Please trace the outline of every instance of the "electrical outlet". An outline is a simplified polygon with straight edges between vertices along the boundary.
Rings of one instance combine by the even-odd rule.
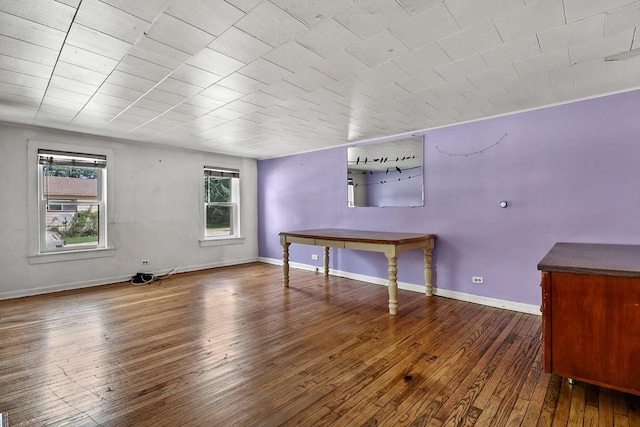
[[[477,276],[473,276],[472,279],[472,283],[481,284],[483,283],[483,277]]]
[[[311,255],[312,260],[317,261],[318,259],[318,255],[316,254],[312,254],[312,257]]]
[[[149,260],[145,259],[143,260],[142,261],[142,265],[147,265],[151,262]]]

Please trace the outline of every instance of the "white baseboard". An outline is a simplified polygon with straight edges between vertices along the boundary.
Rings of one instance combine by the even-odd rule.
[[[0,292],[0,300],[11,299],[63,291],[110,284],[125,282],[130,280],[134,273],[124,276],[116,276],[86,281],[82,281],[22,290],[16,291]],[[249,263],[258,261],[257,257],[249,259],[222,262],[218,262],[188,266],[180,266],[177,273],[201,270],[220,267]],[[150,271],[146,270],[143,272],[157,275],[165,274],[172,269],[162,269],[164,270]]]
[[[541,315],[540,306],[470,294],[434,287],[434,295],[488,306],[531,314]],[[389,279],[364,275],[338,270],[330,269],[329,274],[337,276],[356,280],[383,286],[387,286]],[[425,293],[425,286],[406,282],[398,282],[398,288],[420,293]],[[291,262],[289,264],[290,268],[300,269],[310,271],[323,271],[324,267],[318,267],[306,264]],[[277,259],[259,257],[257,261],[275,265],[282,265],[284,261]]]

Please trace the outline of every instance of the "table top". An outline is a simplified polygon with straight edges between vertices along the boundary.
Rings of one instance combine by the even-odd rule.
[[[556,243],[546,256],[538,263],[538,269],[543,271],[575,273],[580,274],[595,274],[611,276],[632,277],[640,278],[640,245],[593,244],[575,243]]]
[[[416,242],[433,239],[437,236],[433,234],[407,233],[358,230],[342,229],[327,228],[325,229],[301,230],[295,231],[281,232],[280,236],[289,236],[305,238],[317,238],[326,240],[343,241],[370,243],[395,244],[400,244]]]

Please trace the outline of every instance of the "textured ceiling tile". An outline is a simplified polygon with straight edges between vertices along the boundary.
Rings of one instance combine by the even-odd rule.
[[[151,110],[138,106],[138,104],[133,105],[135,106],[130,107],[126,110],[126,114],[138,117],[144,120],[150,120],[158,116],[161,112]]]
[[[117,67],[117,70],[138,76],[150,80],[156,81],[156,82],[161,80],[171,73],[171,69],[127,54]]]
[[[388,83],[395,81],[406,79],[409,76],[393,62],[389,61],[382,64],[357,74],[357,77],[375,87],[382,86]]]
[[[32,44],[19,40],[1,35],[0,36],[0,55],[4,55],[20,59],[31,61],[49,66],[53,66],[55,64],[57,57],[57,51]]]
[[[241,98],[242,100],[259,106],[265,108],[277,104],[278,102],[282,102],[282,100],[268,93],[260,91],[255,91]]]
[[[613,61],[604,63],[603,78],[603,89],[609,91],[618,91],[630,86],[640,86],[640,58],[639,56],[623,61]]]
[[[73,46],[79,47],[84,49],[118,61],[122,59],[131,48],[132,44],[128,43],[92,29],[78,24],[73,24],[67,36],[66,43]]]
[[[518,75],[513,65],[511,63],[500,67],[494,68],[476,74],[470,75],[466,78],[473,83],[475,87],[480,88],[488,87],[500,84],[508,84],[518,80]]]
[[[431,70],[426,71],[412,76],[403,80],[398,81],[396,84],[406,90],[410,92],[415,92],[446,83],[446,81],[438,74]]]
[[[165,103],[174,106],[182,102],[189,97],[183,95],[175,94],[161,90],[157,88],[155,88],[150,91],[146,93],[143,99],[148,99],[154,101]]]
[[[241,18],[245,15],[241,10],[222,0],[173,0],[165,12],[200,29],[212,35],[219,36]]]
[[[118,112],[123,108],[125,108],[131,104],[131,101],[113,96],[97,92],[87,104],[86,108],[98,111],[112,111],[117,108]]]
[[[243,114],[247,114],[255,112],[263,108],[257,105],[247,102],[241,99],[237,99],[225,105],[225,109],[229,109],[230,110],[239,112]]]
[[[541,0],[525,7],[495,18],[493,20],[505,44],[533,34],[565,24],[564,8],[562,2],[555,0]]]
[[[60,55],[59,60],[65,62],[105,74],[109,74],[115,67],[118,63],[117,61],[83,49],[69,45],[65,45],[62,50]]]
[[[434,70],[447,81],[452,81],[461,79],[462,77],[484,71],[488,68],[486,64],[480,55],[475,55],[434,68],[436,69]]]
[[[292,99],[307,92],[303,89],[283,80],[262,88],[262,91],[284,100]]]
[[[5,99],[4,94],[20,96],[29,98],[40,99],[44,96],[45,92],[45,88],[34,88],[23,86],[2,82],[0,82],[0,99]]]
[[[196,54],[214,40],[214,36],[198,28],[168,14],[162,13],[145,33],[146,37],[192,55]],[[180,37],[175,36],[180,33]]]
[[[214,110],[224,105],[225,101],[215,99],[208,96],[203,95],[202,92],[192,97],[191,97],[185,101],[185,104],[192,105],[204,109],[208,111]],[[242,96],[242,94],[238,94],[238,97]]]
[[[341,23],[350,30],[362,38],[368,38],[404,20],[408,19],[410,15],[400,4],[386,0],[361,0],[334,16],[334,19]]]
[[[439,40],[438,43],[451,58],[455,60],[470,56],[479,51],[487,50],[502,45],[502,41],[495,28],[492,22],[485,22],[482,25],[465,30]]]
[[[564,5],[568,22],[572,22],[576,21],[611,10],[616,9],[633,3],[637,0],[564,0]]]
[[[610,55],[628,51],[632,43],[635,29],[630,29],[624,32],[601,38],[591,40],[570,47],[569,50],[572,63],[588,61],[592,59],[601,58]]]
[[[172,78],[203,88],[207,87],[219,81],[222,77],[199,68],[186,64],[184,64],[176,69],[171,75]]]
[[[515,62],[514,66],[520,76],[524,76],[543,72],[547,72],[554,69],[569,66],[570,62],[568,49],[560,49],[560,50],[548,53],[520,61]]]
[[[597,16],[558,27],[539,33],[538,38],[543,52],[549,52],[568,47],[582,41],[591,39],[602,38],[605,26],[605,15],[603,14]]]
[[[146,109],[147,110],[155,111],[157,114],[161,114],[171,109],[175,105],[179,103],[164,102],[150,99],[147,95],[137,101],[133,106]],[[156,98],[159,98],[159,96],[155,95]]]
[[[83,0],[76,16],[75,22],[98,31],[112,36],[132,44],[136,42],[143,33],[149,27],[149,23],[143,20],[98,0]]]
[[[255,8],[258,4],[262,2],[264,0],[226,0],[226,2],[234,6],[242,11],[246,13]]]
[[[333,19],[326,19],[311,31],[297,38],[297,40],[301,45],[326,58],[347,48],[361,42],[360,38]]]
[[[344,101],[346,100],[341,96],[324,88],[319,88],[315,90],[301,95],[299,97],[318,106],[322,104]]]
[[[336,13],[352,4],[352,0],[271,0],[276,4],[301,20],[311,27],[316,25],[324,19],[335,15]]]
[[[164,80],[157,85],[156,88],[167,92],[183,96],[188,98],[196,94],[202,90],[202,88],[170,77]]]
[[[210,44],[208,47],[227,56],[244,63],[249,63],[273,49],[271,46],[255,37],[235,27],[231,27]]]
[[[66,33],[63,31],[30,21],[26,19],[6,13],[0,11],[0,34],[51,49],[60,49],[64,40]]]
[[[48,78],[44,78],[32,76],[7,70],[0,69],[0,81],[7,84],[21,86],[25,86],[31,88],[39,89],[43,90],[47,87],[49,80]]]
[[[261,58],[256,60],[239,70],[239,73],[264,83],[269,84],[285,78],[292,75],[290,71],[282,67],[264,59]]]
[[[606,23],[605,36],[611,35],[620,32],[624,31],[630,28],[640,27],[640,1],[633,4],[613,11],[606,14]],[[636,35],[640,31],[636,30]]]
[[[351,98],[353,95],[362,93],[362,91],[372,87],[369,84],[355,77],[351,77],[349,78],[343,79],[326,87],[327,89],[340,95],[347,98]],[[349,103],[350,106],[357,104],[357,101],[351,100]]]
[[[49,87],[43,99],[43,106],[58,107],[72,111],[74,115],[81,110],[88,100],[88,96],[69,91],[62,89]]]
[[[442,3],[444,0],[397,0],[407,11],[413,15],[416,15]]]
[[[464,28],[468,28],[473,27],[487,20],[510,12],[525,6],[524,0],[446,0],[444,3],[456,19],[459,24]]]
[[[347,49],[347,51],[370,66],[374,66],[399,56],[409,51],[409,50],[395,35],[388,31],[385,31],[375,36],[370,38],[359,44]]]
[[[369,68],[366,64],[349,53],[345,51],[342,51],[313,65],[313,67],[336,80],[341,80]]]
[[[409,75],[417,74],[429,69],[431,69],[451,62],[451,58],[446,54],[438,44],[434,43],[407,53],[399,57],[393,59],[394,64],[395,63]]]
[[[334,82],[335,80],[328,76],[313,68],[308,68],[298,72],[286,78],[285,80],[294,85],[308,91],[312,91],[319,88]]]
[[[278,118],[290,115],[292,111],[288,109],[278,105],[273,105],[268,107],[267,107],[262,110],[262,114],[264,114],[274,118]]]
[[[0,10],[4,11],[13,15],[24,18],[49,27],[66,32],[71,24],[76,11],[74,8],[64,4],[52,1],[41,2],[9,0],[0,1]]]
[[[306,48],[294,41],[290,41],[269,52],[264,55],[264,58],[292,72],[300,71],[314,64],[323,60],[321,56]]]
[[[32,76],[44,78],[49,78],[53,70],[53,66],[47,66],[30,61],[4,55],[0,55],[0,69],[13,71],[13,72],[25,74]]]
[[[424,46],[449,35],[462,30],[444,4],[440,4],[412,18],[390,29],[405,43],[412,49]]]
[[[57,72],[51,79],[49,85],[53,87],[91,96],[96,92],[99,87],[98,85],[95,85],[81,82],[57,75]]]
[[[429,91],[435,95],[441,100],[450,97],[458,96],[466,92],[472,91],[476,89],[466,78],[464,78],[441,85],[429,89]]]
[[[259,81],[239,73],[235,73],[220,80],[216,85],[228,88],[241,93],[245,95],[260,89],[266,85]]]
[[[239,98],[243,97],[245,94],[224,86],[218,85],[220,84],[216,84],[200,92],[200,95],[203,95],[213,99],[227,103]]]
[[[206,48],[189,59],[187,64],[215,74],[224,77],[245,66],[246,64],[224,54],[208,48]]]
[[[105,80],[109,74],[94,71],[75,65],[60,61],[59,61],[55,68],[55,74],[58,76],[65,77],[73,80],[90,84],[97,86],[101,85]]]
[[[96,93],[104,94],[128,100],[133,102],[139,98],[144,95],[144,91],[137,90],[116,85],[109,83],[104,83]]]
[[[269,1],[264,1],[238,21],[235,25],[236,27],[274,47],[276,47],[308,31],[308,27],[280,8]]]
[[[490,67],[495,67],[522,60],[528,58],[537,56],[541,54],[537,36],[531,36],[482,52],[481,51],[481,56]]]
[[[171,3],[171,0],[147,0],[141,1],[119,0],[101,0],[103,2],[148,22],[152,22],[158,14],[160,14],[167,5],[167,4]]]
[[[129,52],[130,55],[153,63],[168,68],[174,68],[185,62],[190,56],[189,54],[180,50],[151,39],[145,36],[138,41]]]

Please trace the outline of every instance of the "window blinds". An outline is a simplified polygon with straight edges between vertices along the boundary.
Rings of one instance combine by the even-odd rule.
[[[232,178],[240,178],[240,171],[236,169],[224,169],[208,167],[204,167],[204,175],[207,176],[221,177]]]
[[[86,167],[97,168],[106,168],[106,156],[102,155],[87,154],[83,153],[64,152],[40,149],[38,152],[38,162],[40,165],[57,166],[79,167],[80,168]]]

